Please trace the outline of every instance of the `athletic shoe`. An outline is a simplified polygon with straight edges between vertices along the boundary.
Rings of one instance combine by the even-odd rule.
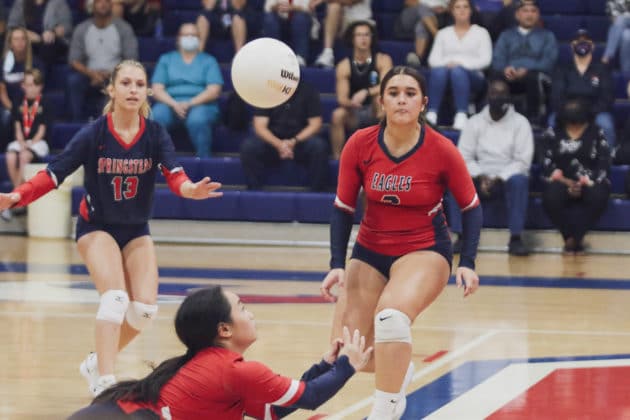
[[[87,380],[88,384],[88,388],[91,393],[96,384],[99,378],[97,353],[91,352],[80,365],[79,369],[82,376]]]
[[[116,384],[116,379],[114,375],[110,374],[111,375],[104,375],[99,377],[94,385],[91,389],[92,395],[95,397],[102,393],[103,391]]]

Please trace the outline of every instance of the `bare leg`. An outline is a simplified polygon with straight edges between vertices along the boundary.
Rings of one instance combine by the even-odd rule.
[[[102,231],[95,231],[81,237],[78,242],[78,249],[87,267],[91,277],[99,293],[102,294],[109,290],[125,290],[122,257],[117,244],[110,235]],[[101,375],[114,374],[115,361],[118,350],[121,326],[112,322],[97,319],[95,331],[96,350],[98,357],[98,370]]]
[[[199,33],[200,41],[200,51],[204,51],[206,43],[208,39],[210,32],[210,23],[206,17],[202,15],[199,15],[196,21],[196,25]]]
[[[17,185],[21,185],[24,181],[24,170],[26,165],[33,161],[34,157],[33,153],[28,150],[24,150],[26,151],[22,151],[19,155],[19,161],[20,161],[18,169],[18,180],[19,180]]]
[[[8,174],[13,186],[16,187],[21,184],[21,177],[18,166],[18,153],[14,152],[6,152],[5,158],[7,169]]]
[[[324,26],[324,37],[323,48],[333,48],[335,39],[338,32],[341,19],[342,11],[341,5],[338,3],[328,3],[327,8]]]
[[[154,245],[150,236],[143,236],[133,240],[126,245],[122,252],[124,265],[125,280],[131,301],[136,301],[152,305],[156,304],[157,300],[158,284],[158,273]],[[122,325],[118,350],[121,350],[141,332],[133,328],[125,321]]]

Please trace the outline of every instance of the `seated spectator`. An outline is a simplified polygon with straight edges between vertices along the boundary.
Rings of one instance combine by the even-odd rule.
[[[615,124],[612,113],[614,97],[612,76],[607,66],[593,61],[594,43],[587,30],[580,29],[574,37],[571,45],[573,52],[573,59],[570,63],[557,67],[552,82],[552,104],[554,113],[550,117],[550,126],[555,125],[555,114],[559,111],[566,100],[573,98],[582,99],[590,105],[595,116],[595,123],[604,130],[604,134],[612,149],[616,143]]]
[[[333,47],[337,36],[345,34],[347,29],[353,22],[360,21],[367,21],[374,25],[375,23],[372,18],[371,0],[310,0],[310,7],[313,12],[320,3],[326,3],[326,17],[324,23],[324,30],[323,49],[315,62],[315,66],[333,69],[335,65],[335,60]]]
[[[209,42],[207,42],[210,37],[217,39],[226,39],[231,38],[233,42],[235,52],[238,52],[242,46],[246,43],[248,35],[248,28],[254,26],[255,16],[247,6],[247,0],[202,0],[202,12],[197,18],[196,24],[198,29],[200,40],[200,51],[208,51]]]
[[[334,110],[332,114],[330,129],[330,137],[333,158],[338,159],[346,139],[346,129],[350,131],[377,123],[383,111],[379,105],[380,89],[380,80],[393,66],[391,56],[377,51],[377,38],[375,28],[367,21],[355,21],[346,29],[345,41],[352,50],[352,55],[340,61],[336,67],[336,94],[339,107]]]
[[[136,60],[138,56],[138,42],[130,25],[122,19],[113,16],[112,9],[112,0],[93,0],[93,16],[80,23],[76,28],[73,34],[68,59],[73,72],[69,72],[66,82],[66,96],[73,121],[82,121],[88,117],[94,117],[100,114],[101,104],[105,98],[103,91],[109,80],[112,71],[119,62],[126,59]],[[86,98],[92,99],[91,107],[86,107]]]
[[[7,170],[14,188],[24,183],[24,169],[27,164],[40,161],[50,152],[46,139],[50,132],[50,122],[52,121],[51,108],[42,95],[43,89],[43,76],[39,69],[25,70],[23,84],[23,100],[15,103],[13,107],[12,117],[15,133],[15,140],[9,143],[5,157]],[[2,217],[6,220],[11,219],[11,210],[7,209],[2,212]]]
[[[153,95],[156,102],[152,111],[153,119],[170,129],[176,124],[183,123],[193,144],[198,157],[210,157],[212,138],[212,127],[219,117],[218,99],[221,93],[224,82],[219,66],[215,58],[199,49],[200,43],[199,33],[194,23],[184,23],[180,27],[177,39],[177,50],[161,55],[152,76],[152,83]]]
[[[501,33],[511,28],[515,27],[518,23],[515,17],[516,8],[519,3],[519,0],[502,0],[502,7],[497,14],[493,16],[488,26],[489,32],[493,41],[497,40]]]
[[[323,191],[327,187],[328,177],[328,144],[318,135],[322,125],[321,108],[319,94],[312,86],[301,80],[295,92],[288,101],[274,108],[256,110],[253,122],[254,131],[256,136],[246,139],[241,146],[241,160],[246,178],[248,190],[262,190],[265,173],[270,166],[276,166],[284,160],[293,160],[307,167],[311,190],[316,191]]]
[[[461,130],[466,123],[469,101],[484,89],[485,79],[483,70],[490,65],[492,58],[492,44],[488,31],[479,25],[471,24],[472,5],[471,0],[451,0],[450,8],[455,24],[442,29],[437,33],[428,61],[431,68],[429,80],[429,103],[426,118],[429,123],[436,124],[438,120],[438,114],[447,85],[450,84],[455,104],[455,114],[453,126],[456,130]]]
[[[26,27],[31,44],[36,55],[40,57],[46,67],[45,73],[49,71],[52,64],[63,61],[68,51],[68,45],[72,31],[72,15],[66,0],[15,0],[11,8],[8,21],[8,28]]]
[[[138,36],[153,36],[155,33],[156,24],[160,18],[161,12],[161,0],[114,0],[113,7],[113,15],[117,17],[122,18],[132,26],[134,33]]]
[[[615,164],[622,165],[630,165],[630,119],[626,119],[621,135],[619,143],[614,151],[614,160]],[[627,95],[630,100],[630,82],[628,82],[627,87]],[[630,171],[627,179],[630,180]]]
[[[492,66],[494,77],[502,78],[508,82],[512,94],[525,94],[526,100],[525,115],[534,123],[541,124],[546,111],[545,89],[550,82],[550,77],[558,55],[558,49],[555,36],[551,31],[541,28],[539,24],[540,14],[537,2],[533,0],[521,0],[517,5],[516,17],[519,24],[516,28],[508,29],[501,34],[495,46]]]
[[[608,64],[614,59],[617,54],[617,50],[619,50],[619,60],[621,71],[629,75],[630,71],[630,1],[626,0],[607,0],[606,5],[606,9],[612,20],[608,33],[606,47],[602,57],[602,62]]]
[[[558,125],[554,131],[549,130],[545,133],[544,142],[545,150],[543,166],[543,177],[547,182],[543,195],[543,207],[554,225],[559,229],[564,241],[564,252],[568,254],[580,254],[584,252],[583,237],[594,226],[607,207],[611,188],[608,177],[611,161],[610,149],[602,131],[594,124],[586,103],[578,99],[570,99],[565,103],[558,116]]]
[[[290,39],[290,44],[295,52],[300,66],[305,66],[309,55],[310,33],[312,23],[312,19],[309,7],[309,0],[265,0],[264,12],[263,35],[273,38],[283,40]]]
[[[246,308],[239,296],[218,286],[211,286],[196,291],[184,299],[175,316],[175,332],[187,350],[184,354],[164,361],[148,376],[139,380],[130,380],[116,384],[102,393],[87,407],[72,415],[69,420],[124,419],[242,419],[249,416],[258,419],[277,419],[285,417],[299,408],[313,410],[334,396],[354,373],[363,369],[371,357],[372,347],[365,349],[365,339],[357,330],[351,335],[346,327],[343,331],[343,338],[335,338],[321,361],[311,367],[297,380],[276,374],[262,363],[244,360],[243,354],[258,338],[253,314]]]
[[[522,256],[528,255],[529,251],[520,237],[524,229],[527,213],[529,189],[529,173],[534,151],[533,135],[531,126],[527,119],[516,111],[510,102],[509,89],[504,81],[496,80],[490,83],[488,94],[488,105],[479,113],[471,117],[459,136],[458,147],[466,163],[482,202],[502,198],[506,203],[510,236],[508,251],[511,255]],[[459,236],[454,247],[457,252],[461,248],[461,236],[462,230],[461,213],[454,198],[448,193],[448,219],[452,231]]]
[[[408,53],[406,59],[406,64],[418,67],[425,58],[425,54],[431,40],[438,33],[438,22],[434,11],[421,0],[405,0],[403,9],[399,15],[393,29],[394,38],[405,40],[410,39],[414,40],[414,51]]]
[[[12,124],[10,123],[12,106],[22,101],[24,93],[22,87],[22,83],[24,79],[24,71],[34,68],[41,68],[41,64],[37,58],[33,56],[29,38],[25,28],[14,28],[8,31],[2,58],[2,77],[0,80],[0,100],[2,107],[0,134],[0,141],[14,137]],[[1,145],[3,150],[6,143]]]

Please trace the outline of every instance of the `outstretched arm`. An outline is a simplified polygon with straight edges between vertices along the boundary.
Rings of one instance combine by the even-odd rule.
[[[0,194],[0,210],[2,210],[16,206],[21,207],[25,206],[36,200],[56,187],[56,183],[46,169],[39,172],[32,178],[15,189],[10,193],[6,193]]]

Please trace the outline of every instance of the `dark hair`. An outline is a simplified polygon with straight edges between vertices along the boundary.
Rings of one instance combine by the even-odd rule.
[[[165,360],[146,377],[139,380],[130,380],[121,382],[104,391],[93,400],[91,404],[123,400],[127,401],[157,403],[161,389],[177,372],[184,364],[193,358],[196,353],[206,348],[219,346],[215,342],[217,337],[219,324],[231,322],[231,306],[219,285],[198,290],[184,300],[178,310],[175,319],[175,330],[181,342],[187,347],[187,351],[184,355]]]
[[[381,98],[383,97],[385,92],[386,86],[390,80],[392,78],[397,75],[406,75],[410,76],[416,80],[420,88],[422,96],[426,96],[427,89],[426,86],[427,85],[425,77],[422,74],[412,67],[408,66],[395,66],[387,72],[381,81],[380,86],[380,94]],[[419,122],[424,124],[424,113],[421,113],[419,117]],[[385,116],[381,122],[381,126],[385,127],[387,123],[386,118]]]
[[[454,7],[456,2],[460,0],[450,0],[448,6],[448,10],[452,13]],[[466,0],[471,10],[471,12],[475,9],[475,5],[473,2],[473,0]]]
[[[507,94],[509,97],[510,91],[509,86],[505,80],[497,78],[491,81],[488,86],[487,93],[489,95],[492,93],[496,92],[503,93]]]
[[[375,27],[370,21],[362,20],[358,20],[351,23],[346,29],[343,35],[343,39],[346,44],[348,48],[353,49],[355,44],[353,42],[355,29],[360,26],[366,26],[370,28],[371,35],[371,39],[370,48],[373,55],[377,50],[378,38],[377,31]]]
[[[578,123],[589,124],[593,122],[595,116],[592,108],[591,103],[581,98],[569,98],[562,104],[557,116],[557,125],[561,127],[565,128],[567,124]]]

